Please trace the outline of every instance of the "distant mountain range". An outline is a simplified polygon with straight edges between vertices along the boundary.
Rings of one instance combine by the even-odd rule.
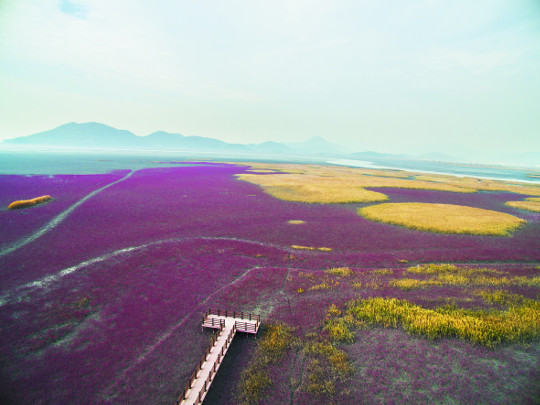
[[[4,144],[12,144],[34,146],[113,149],[148,149],[216,152],[235,152],[240,153],[322,155],[332,156],[344,154],[344,148],[329,142],[320,137],[314,137],[306,141],[299,143],[286,144],[274,142],[267,142],[256,144],[238,144],[228,143],[217,139],[197,136],[185,136],[181,134],[158,131],[145,136],[138,136],[127,130],[121,130],[99,123],[92,122],[88,123],[76,123],[72,122],[50,130],[26,136],[5,140]]]
[[[239,144],[229,143],[213,138],[197,136],[185,136],[181,134],[158,131],[145,136],[138,136],[127,130],[120,130],[104,124],[94,122],[84,123],[71,122],[47,131],[2,141],[4,145],[16,145],[32,147],[87,148],[107,149],[158,150],[170,150],[192,152],[218,152],[273,155],[291,155],[330,157],[365,160],[378,162],[392,160],[423,160],[445,162],[478,162],[478,155],[473,151],[464,151],[458,154],[451,151],[451,155],[438,152],[433,152],[415,156],[403,154],[380,153],[372,151],[354,152],[343,147],[330,142],[320,137],[313,137],[303,142],[285,144],[271,141],[255,144]],[[540,152],[528,152],[526,153],[483,156],[482,161],[496,164],[540,167]]]

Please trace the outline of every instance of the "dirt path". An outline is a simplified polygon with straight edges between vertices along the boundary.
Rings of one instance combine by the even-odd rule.
[[[131,170],[127,175],[120,179],[110,183],[100,188],[95,190],[84,197],[59,214],[35,232],[19,240],[0,250],[0,257],[8,254],[34,241],[57,226],[69,215],[77,208],[89,199],[106,189],[127,179],[136,172]]]

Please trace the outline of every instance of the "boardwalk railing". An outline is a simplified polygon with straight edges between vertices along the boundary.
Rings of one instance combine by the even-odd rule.
[[[208,376],[204,383],[202,390],[198,393],[196,403],[201,403],[205,392],[207,392],[222,361],[226,351],[230,345],[236,332],[236,326],[233,326],[227,337],[225,344],[221,349],[216,362],[215,361]],[[214,335],[211,343],[198,363],[186,386],[178,398],[176,402],[177,405],[181,404],[187,397],[188,391],[193,387],[193,383],[196,379],[205,362],[220,336],[222,334],[225,324],[223,321],[223,326],[219,329],[219,333]]]
[[[210,315],[214,315],[228,317],[244,319],[252,321],[253,320],[257,320],[260,324],[260,315],[241,311],[236,311],[216,309],[210,309],[206,312],[206,316]]]
[[[222,330],[225,326],[225,320],[221,319],[213,318],[208,318],[206,315],[203,319],[202,327],[208,327]]]
[[[235,328],[239,331],[250,333],[257,333],[259,323],[258,320],[256,324],[253,323],[236,321],[235,324]]]
[[[218,329],[218,333],[214,334],[211,343],[200,360],[197,364],[195,369],[184,389],[178,398],[175,404],[200,404],[204,399],[227,351],[236,333],[241,332],[257,334],[260,324],[260,315],[239,311],[234,311],[215,309],[209,309],[202,318],[202,328],[206,327],[216,329]],[[224,339],[223,334],[225,330],[229,331],[227,336]]]

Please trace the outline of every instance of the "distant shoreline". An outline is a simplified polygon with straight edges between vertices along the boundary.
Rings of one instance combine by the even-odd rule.
[[[364,168],[373,169],[398,170],[417,173],[434,174],[458,177],[467,177],[490,180],[495,180],[508,182],[525,183],[529,184],[540,185],[540,180],[534,180],[518,179],[510,177],[487,176],[472,174],[474,173],[458,173],[447,171],[442,171],[419,169],[396,166],[379,165],[373,162],[361,160],[343,159],[333,159],[331,160],[327,160],[327,163],[335,165]],[[447,165],[452,165],[448,163],[444,163]]]

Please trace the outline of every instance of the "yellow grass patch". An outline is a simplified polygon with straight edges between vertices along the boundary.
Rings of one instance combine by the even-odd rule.
[[[517,276],[511,277],[503,276],[504,272],[498,270],[486,268],[464,268],[449,264],[427,264],[408,268],[407,272],[415,274],[428,274],[434,276],[430,278],[422,280],[405,278],[401,279],[396,279],[389,282],[390,286],[399,288],[405,290],[447,285],[460,286],[517,286],[540,287],[540,276],[533,277]]]
[[[352,275],[353,271],[348,267],[340,267],[338,268],[333,268],[325,270],[323,271],[327,274],[333,275],[341,277],[348,277]]]
[[[540,186],[517,182],[511,183],[503,181],[446,175],[416,173],[399,170],[371,169],[305,164],[283,164],[249,163],[252,169],[259,171],[263,170],[267,173],[279,172],[279,174],[258,175],[253,173],[239,174],[238,178],[261,186],[265,191],[278,198],[290,201],[300,201],[314,203],[338,203],[383,201],[384,194],[374,194],[370,191],[361,189],[376,187],[390,187],[435,190],[468,193],[480,190],[487,191],[501,191],[540,196]],[[326,193],[335,194],[330,196]]]
[[[531,301],[535,301],[526,298],[519,294],[515,294],[502,290],[480,290],[475,293],[482,297],[484,301],[490,304],[498,304],[503,305],[508,307],[513,306],[519,306],[525,304],[531,305]]]
[[[387,275],[393,274],[394,272],[393,270],[385,268],[381,269],[377,269],[373,271],[372,270],[372,274]]]
[[[524,201],[512,201],[506,202],[506,205],[509,206],[520,209],[536,212],[540,212],[540,198],[528,198]]]
[[[317,248],[309,246],[295,245],[291,245],[292,248],[302,250],[314,250]]]
[[[419,334],[433,339],[443,337],[457,337],[491,347],[504,342],[522,342],[540,336],[540,303],[534,300],[530,300],[519,306],[514,306],[505,311],[475,311],[460,309],[447,309],[443,308],[427,309],[404,300],[382,298],[378,297],[350,302],[348,312],[357,319],[387,326],[396,327],[400,326],[409,332]]]
[[[277,198],[288,201],[312,203],[339,203],[370,202],[383,201],[387,199],[386,195],[377,192],[366,190],[361,186],[342,179],[332,178],[325,178],[317,176],[302,174],[271,174],[267,175],[245,174],[240,174],[236,176],[242,180],[261,186],[266,192]]]
[[[459,267],[455,265],[442,263],[438,264],[434,263],[419,265],[407,268],[407,272],[417,274],[434,274],[449,273],[472,275],[484,275],[482,274],[501,275],[506,273],[499,270],[487,268],[475,268]]]
[[[336,287],[340,284],[339,282],[332,279],[331,280],[325,281],[319,284],[309,287],[309,290],[315,291],[322,290],[331,289]]]
[[[332,249],[333,248],[325,247],[315,247],[309,246],[295,245],[291,245],[292,248],[302,250],[312,250],[327,251],[331,251]]]
[[[404,226],[410,228],[426,231],[447,233],[507,236],[527,221],[508,214],[494,211],[471,207],[447,204],[413,203],[386,203],[384,204],[374,205],[359,209],[358,213],[370,220]]]
[[[289,220],[288,222],[289,224],[298,225],[303,224],[306,222],[302,220]]]
[[[390,286],[399,288],[403,290],[407,290],[437,286],[449,285],[458,286],[519,286],[540,287],[540,277],[536,277],[528,278],[523,276],[509,277],[488,277],[484,276],[472,277],[468,277],[463,275],[449,274],[440,274],[436,277],[425,280],[407,279],[408,278],[391,280],[389,284]]]
[[[46,195],[42,196],[27,200],[18,200],[11,203],[8,207],[9,210],[31,207],[40,204],[44,203],[52,199],[53,198],[49,195]]]
[[[251,172],[266,173],[275,173],[276,171],[277,170],[269,169],[248,169],[247,172]]]

